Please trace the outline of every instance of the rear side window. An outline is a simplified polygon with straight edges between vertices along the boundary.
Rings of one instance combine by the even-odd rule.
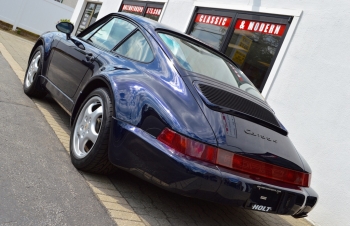
[[[153,54],[151,49],[147,41],[140,31],[138,31],[130,37],[121,45],[115,50],[115,52],[128,58],[139,61],[144,62],[149,62],[153,60]]]
[[[113,49],[116,45],[136,28],[135,26],[128,22],[124,20],[118,18],[114,18],[100,28],[99,27],[98,31],[91,34],[93,32],[91,32],[83,37],[83,39],[95,45],[109,50]],[[96,28],[94,31],[97,30]]]

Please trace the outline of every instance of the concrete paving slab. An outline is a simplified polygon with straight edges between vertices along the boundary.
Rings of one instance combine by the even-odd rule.
[[[64,148],[33,102],[22,92],[22,85],[4,58],[0,55],[0,157],[0,225],[9,223],[19,225],[114,225],[107,212],[94,195],[79,173],[67,159],[67,154]]]
[[[7,32],[0,30],[0,41],[9,51],[11,55],[15,60],[21,67],[22,69],[26,69],[30,52],[33,46],[34,46],[34,42],[29,41],[25,39],[13,35]]]

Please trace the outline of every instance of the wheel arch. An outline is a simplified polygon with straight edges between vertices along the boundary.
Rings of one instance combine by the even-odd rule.
[[[112,101],[113,107],[114,109],[115,104],[114,95],[112,95],[113,93],[110,83],[105,77],[101,76],[95,76],[87,83],[80,93],[74,105],[71,116],[70,123],[71,127],[73,125],[75,118],[78,112],[81,105],[89,94],[94,90],[98,88],[105,88],[107,89],[109,94]],[[113,113],[113,116],[115,116],[115,113]]]
[[[41,39],[43,38],[39,38],[33,47],[31,51],[29,56],[32,56],[32,55],[38,46],[43,45],[44,47],[44,40]],[[30,60],[30,57],[28,59],[28,64]]]
[[[60,37],[54,32],[47,32],[49,33],[45,33],[40,36],[34,45],[30,53],[30,56],[32,56],[32,55],[37,48],[39,46],[43,46],[44,51],[43,62],[43,72],[42,70],[43,75],[45,75],[47,71],[49,63],[49,57],[53,46],[59,41]],[[29,58],[28,62],[29,64],[30,57]],[[55,41],[56,39],[56,43]]]

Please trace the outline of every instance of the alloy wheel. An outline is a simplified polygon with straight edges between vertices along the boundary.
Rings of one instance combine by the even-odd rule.
[[[103,103],[101,98],[97,96],[93,96],[86,102],[84,106],[81,110],[78,118],[75,125],[73,135],[73,154],[79,159],[86,157],[94,146],[99,136],[101,128],[103,117]]]
[[[26,87],[30,87],[32,84],[37,74],[39,68],[39,64],[41,56],[41,54],[39,50],[33,57],[28,68],[28,70],[26,76],[25,83]]]

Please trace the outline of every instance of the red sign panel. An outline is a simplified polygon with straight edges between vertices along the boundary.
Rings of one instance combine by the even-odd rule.
[[[217,16],[211,15],[201,14],[197,14],[196,19],[195,17],[195,22],[200,23],[210,24],[212,25],[228,27],[230,25],[232,18],[228,17]]]
[[[235,29],[263,33],[265,34],[269,34],[278,36],[282,36],[286,28],[286,25],[280,24],[276,24],[258,21],[254,21],[238,19],[235,26]]]
[[[154,8],[148,7],[150,8],[147,8],[146,14],[154,15],[159,16],[160,16],[162,9],[160,8]]]
[[[123,5],[122,11],[126,11],[133,12],[141,13],[143,12],[143,8],[145,7],[141,6],[127,5]]]

